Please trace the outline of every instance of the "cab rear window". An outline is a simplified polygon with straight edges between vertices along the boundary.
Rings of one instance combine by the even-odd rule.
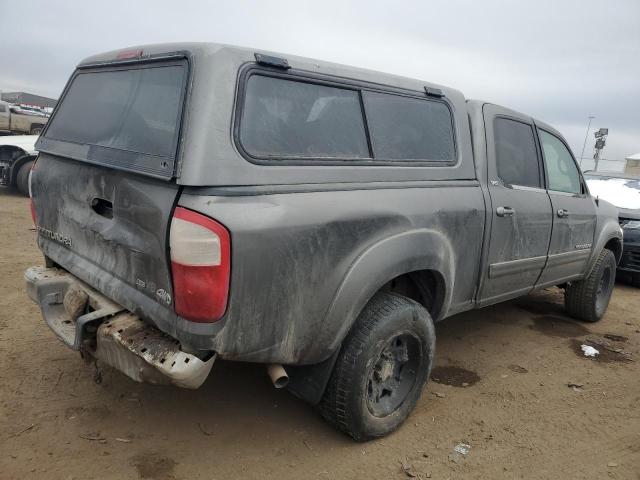
[[[237,137],[240,148],[251,158],[273,160],[330,160],[387,163],[453,163],[455,159],[455,143],[452,114],[446,102],[414,96],[375,91],[357,86],[316,83],[309,79],[285,78],[254,73],[248,76],[244,88],[244,98],[240,107]]]
[[[150,64],[109,69],[98,68],[87,71],[80,70],[73,78],[45,132],[43,140],[44,150],[61,154],[68,153],[75,158],[127,169],[148,171],[172,176],[173,162],[176,155],[187,70],[185,62],[174,62],[169,64]],[[67,146],[61,147],[60,142],[64,142]]]

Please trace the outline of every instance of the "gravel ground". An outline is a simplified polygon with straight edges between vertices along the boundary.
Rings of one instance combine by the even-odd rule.
[[[42,261],[35,244],[27,199],[5,189],[0,190],[0,270],[0,479],[46,478],[51,479],[213,479],[314,478],[318,479],[495,478],[640,479],[640,290],[618,283],[606,317],[598,324],[575,323],[563,315],[561,290],[549,289],[519,300],[450,318],[437,327],[437,366],[413,414],[399,431],[381,440],[359,445],[326,425],[312,408],[283,391],[274,390],[261,365],[218,362],[203,387],[195,391],[138,384],[117,372],[104,369],[102,384],[93,383],[93,369],[60,343],[43,323],[38,308],[24,295],[23,270]],[[582,344],[593,345],[603,353],[594,359],[583,357]],[[459,444],[469,445],[466,455],[453,450]]]

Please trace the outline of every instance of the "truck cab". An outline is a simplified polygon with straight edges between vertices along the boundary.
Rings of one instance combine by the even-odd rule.
[[[487,242],[485,273],[479,293],[478,304],[482,306],[515,297],[537,288],[561,284],[581,277],[590,266],[598,218],[599,203],[590,195],[586,184],[571,152],[561,134],[548,124],[507,108],[479,101],[469,101],[469,107],[475,138],[486,139],[486,169],[480,173],[486,176],[486,186],[491,204],[490,215],[491,227]]]

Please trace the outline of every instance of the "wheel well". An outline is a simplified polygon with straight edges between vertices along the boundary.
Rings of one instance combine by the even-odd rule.
[[[420,270],[403,274],[393,279],[383,286],[381,290],[393,292],[407,297],[419,303],[425,307],[434,320],[438,319],[442,310],[445,294],[445,284],[444,279],[439,272],[432,270]]]
[[[11,185],[15,185],[18,173],[21,167],[26,163],[32,160],[35,160],[36,156],[34,155],[26,154],[16,160],[13,164],[11,168]]]
[[[407,297],[419,303],[425,307],[433,319],[437,320],[442,311],[444,301],[446,285],[444,278],[440,273],[434,270],[419,270],[400,275],[386,283],[380,290],[396,293]],[[291,381],[289,384],[288,389],[297,396],[315,405],[321,400],[337,359],[342,347],[341,343],[330,357],[318,364],[299,366],[288,366],[287,370],[290,374]]]
[[[620,239],[616,238],[612,238],[606,243],[604,248],[609,250],[613,252],[616,259],[616,263],[620,262],[622,254],[622,243]]]
[[[8,145],[0,146],[0,160],[5,161],[9,161],[14,160],[22,156],[26,155],[26,152],[22,149],[16,146]]]

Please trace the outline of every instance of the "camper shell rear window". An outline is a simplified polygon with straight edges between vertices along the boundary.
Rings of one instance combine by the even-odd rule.
[[[39,150],[93,163],[135,171],[166,179],[173,177],[178,144],[188,69],[187,60],[178,60],[81,69],[74,74],[39,143]]]
[[[447,100],[428,97],[419,93],[392,89],[382,90],[378,87],[312,77],[308,74],[280,73],[253,67],[241,76],[235,130],[236,143],[246,158],[257,163],[284,164],[299,164],[318,163],[333,164],[430,165],[443,166],[455,163],[456,155],[453,116]]]

